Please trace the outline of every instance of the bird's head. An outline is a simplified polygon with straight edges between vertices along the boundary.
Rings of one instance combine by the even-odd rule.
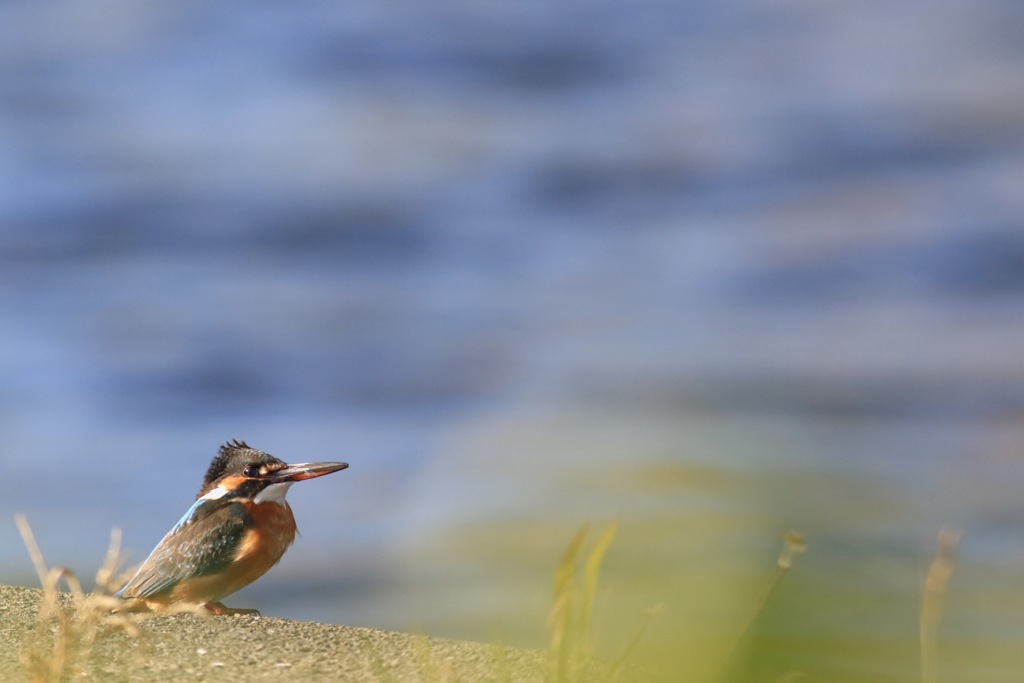
[[[197,495],[197,499],[211,500],[230,499],[239,501],[268,502],[283,502],[285,494],[293,482],[322,476],[348,467],[347,463],[335,462],[304,463],[291,465],[265,452],[250,447],[243,441],[233,440],[222,445],[207,470],[202,487]]]

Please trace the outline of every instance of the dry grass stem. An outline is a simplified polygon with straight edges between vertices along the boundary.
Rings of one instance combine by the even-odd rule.
[[[949,581],[955,567],[957,549],[961,536],[960,532],[944,528],[939,531],[937,539],[937,553],[930,566],[926,575],[920,617],[921,670],[923,683],[938,683],[937,665],[937,633],[943,610],[945,595]]]
[[[795,558],[805,552],[807,548],[806,537],[802,532],[791,530],[783,534],[783,545],[776,562],[776,569],[765,582],[754,601],[748,614],[737,634],[732,644],[726,651],[726,658],[722,668],[728,668],[729,664],[734,658],[735,652],[759,615],[782,579],[792,566]]]
[[[96,588],[92,594],[86,594],[74,572],[64,567],[48,568],[25,516],[16,515],[16,523],[41,584],[42,593],[34,631],[25,639],[21,660],[32,683],[57,683],[69,677],[86,677],[93,644],[104,628],[111,627],[122,631],[131,637],[138,638],[141,634],[138,624],[149,615],[136,613],[114,612],[125,604],[112,594],[130,577],[130,572],[118,572],[121,532],[114,528],[105,558],[96,576]],[[61,581],[70,594],[70,599],[60,594]],[[192,606],[176,611],[195,612]]]
[[[548,681],[556,683],[572,683],[585,680],[586,673],[593,660],[592,620],[600,569],[605,555],[616,533],[617,525],[613,524],[606,528],[583,560],[584,545],[588,534],[587,527],[582,528],[576,535],[563,555],[555,574],[553,600],[548,619],[548,625],[550,632]]]

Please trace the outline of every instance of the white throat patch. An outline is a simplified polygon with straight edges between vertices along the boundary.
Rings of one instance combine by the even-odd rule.
[[[289,487],[295,482],[282,482],[269,485],[257,494],[253,500],[256,504],[270,502],[274,502],[283,505],[285,504],[285,497]]]

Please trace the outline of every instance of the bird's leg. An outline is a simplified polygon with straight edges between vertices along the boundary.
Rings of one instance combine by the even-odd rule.
[[[212,601],[205,604],[204,606],[212,615],[248,615],[261,616],[259,611],[255,609],[233,608],[226,607],[223,603]]]

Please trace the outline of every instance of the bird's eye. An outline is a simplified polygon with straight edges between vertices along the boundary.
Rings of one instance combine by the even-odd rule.
[[[259,476],[259,467],[255,465],[250,464],[245,466],[242,473],[245,477],[250,478],[255,478]]]

